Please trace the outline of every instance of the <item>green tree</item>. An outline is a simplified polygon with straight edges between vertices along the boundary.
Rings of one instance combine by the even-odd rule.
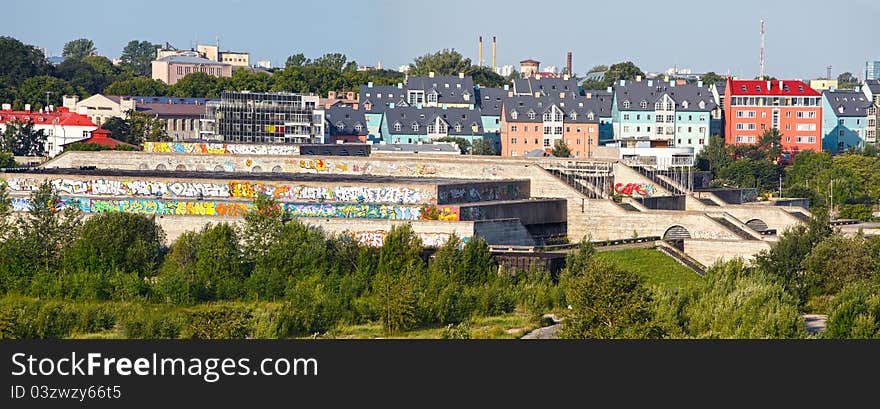
[[[83,224],[79,233],[64,253],[65,267],[71,271],[80,271],[114,273],[135,273],[142,278],[154,275],[161,261],[161,247],[165,238],[161,227],[155,223],[154,218],[141,215],[119,212],[111,212],[94,215]]]
[[[243,255],[252,262],[267,255],[273,244],[277,242],[282,233],[284,227],[291,219],[288,213],[284,211],[283,205],[271,196],[258,192],[254,198],[254,209],[245,214],[241,232]]]
[[[603,89],[615,85],[620,80],[633,80],[638,76],[644,77],[645,76],[644,72],[631,61],[625,61],[627,62],[622,62],[611,65],[605,73],[602,86],[597,89]]]
[[[564,338],[632,338],[636,339],[661,337],[660,327],[655,326],[651,292],[644,286],[642,278],[637,274],[620,270],[609,262],[597,259],[590,259],[580,273],[568,282],[565,291],[566,300],[570,305],[570,310],[566,311],[560,336]]]
[[[82,89],[91,94],[99,93],[112,83],[118,74],[118,71],[106,57],[89,56],[81,59],[67,59],[58,66],[57,70],[58,76],[66,81],[74,87],[78,89]]]
[[[77,236],[81,223],[81,216],[76,206],[65,206],[60,210],[61,199],[46,180],[29,198],[29,210],[26,216],[19,219],[19,228],[26,253],[23,256],[24,262],[32,268],[31,273],[41,271],[48,273],[54,271],[60,259],[62,250]]]
[[[102,124],[102,128],[111,132],[110,137],[114,139],[128,143],[131,143],[131,129],[129,121],[127,119],[118,117],[111,117]]]
[[[837,78],[838,82],[838,89],[852,89],[858,87],[860,83],[858,79],[850,72],[845,72],[840,74]]]
[[[66,43],[63,48],[62,55],[63,59],[81,59],[95,54],[96,50],[94,43],[91,40],[84,38],[73,40]]]
[[[730,152],[724,142],[724,138],[717,136],[710,136],[708,145],[703,148],[697,156],[697,162],[700,166],[702,170],[707,170],[717,174],[719,170],[728,166],[733,160]]]
[[[601,64],[592,67],[591,69],[587,71],[586,75],[597,73],[603,73],[603,77],[599,79],[592,78],[584,80],[581,85],[584,90],[602,89],[606,89],[609,85],[605,82],[604,77],[604,73],[608,71],[609,67],[606,65]]]
[[[109,95],[126,96],[164,96],[168,94],[168,86],[161,81],[145,77],[134,77],[136,78],[118,80],[110,84],[104,89],[104,93]]]
[[[373,277],[372,290],[375,297],[376,309],[385,330],[390,333],[411,328],[416,322],[418,299],[419,283],[418,279],[424,271],[423,262],[420,255],[422,248],[422,243],[409,224],[395,226],[386,234],[379,255],[377,274]]]
[[[145,141],[166,141],[170,140],[166,133],[165,121],[145,113],[137,111],[129,111],[128,123],[130,134],[126,142],[131,144],[138,145]]]
[[[47,137],[44,130],[34,130],[34,124],[17,121],[13,121],[8,123],[0,141],[0,151],[10,152],[13,156],[46,156],[46,143]]]
[[[205,290],[204,295],[210,300],[233,300],[241,298],[244,294],[244,283],[246,274],[239,245],[239,238],[233,226],[226,223],[220,223],[214,226],[209,225],[204,228],[202,232],[196,256],[195,268],[199,283],[203,285]]]
[[[829,306],[829,313],[823,337],[833,339],[857,339],[880,338],[880,297],[880,288],[875,281],[856,281],[845,286],[842,291],[833,298]]]
[[[483,138],[474,139],[470,153],[473,155],[499,155],[492,143],[488,141]]]
[[[221,90],[219,84],[220,80],[218,78],[203,72],[196,72],[187,75],[174,84],[169,87],[168,92],[168,96],[188,98],[219,98]]]
[[[311,64],[311,60],[305,57],[304,53],[298,53],[288,57],[285,64],[285,68],[290,67],[303,67],[307,65]]]
[[[496,73],[489,67],[483,67],[473,66],[465,72],[467,75],[471,76],[475,84],[479,85],[480,87],[499,88],[503,87],[505,85],[511,85],[511,81],[504,77]]]
[[[553,156],[558,157],[565,158],[570,157],[571,153],[570,149],[566,143],[561,139],[555,141],[552,151]]]
[[[414,76],[423,75],[428,75],[431,71],[438,75],[456,75],[459,73],[463,73],[468,71],[472,65],[471,60],[453,49],[444,49],[432,54],[428,54],[415,58],[413,62],[410,66],[409,74]]]
[[[814,295],[833,294],[839,291],[848,283],[869,278],[872,274],[871,268],[873,263],[867,247],[864,238],[857,236],[851,238],[845,237],[840,233],[835,233],[816,244],[805,258],[802,263]]]
[[[33,77],[47,75],[51,75],[53,71],[51,66],[42,51],[33,46],[25,44],[15,38],[4,36],[0,36],[0,88],[5,85],[10,87],[17,86],[27,79]]]
[[[15,160],[13,155],[9,152],[2,152],[2,146],[0,146],[0,168],[14,168],[18,167],[18,163]],[[0,145],[2,145],[2,140],[0,140]]]
[[[466,154],[470,151],[472,144],[464,138],[460,137],[453,137],[447,136],[436,139],[437,142],[451,142],[456,143],[461,153],[462,154]]]
[[[344,54],[340,53],[328,53],[324,55],[315,59],[311,64],[318,67],[324,67],[329,68],[335,71],[341,72],[346,64],[347,58]]]
[[[700,78],[704,85],[705,86],[710,86],[713,84],[726,81],[726,77],[716,74],[713,70],[702,75]]]
[[[122,65],[129,68],[138,75],[147,77],[151,75],[151,62],[156,56],[156,50],[160,46],[147,41],[131,40],[123,49],[120,57]],[[131,95],[157,95],[155,94],[128,94]]]
[[[63,95],[78,95],[83,96],[87,95],[85,90],[73,86],[65,80],[59,78],[48,76],[38,76],[25,79],[17,89],[17,94],[15,105],[20,109],[26,103],[32,104],[34,110],[40,109],[44,108],[47,100],[47,92],[49,92],[48,99],[48,103],[57,107],[61,105]]]

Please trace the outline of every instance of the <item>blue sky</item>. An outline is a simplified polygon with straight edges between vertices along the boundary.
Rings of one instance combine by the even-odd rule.
[[[114,58],[130,39],[172,44],[181,49],[196,43],[214,43],[219,36],[222,48],[250,52],[252,61],[267,59],[281,66],[288,55],[301,52],[312,58],[327,52],[342,52],[362,65],[376,65],[378,61],[392,70],[417,56],[444,48],[454,48],[477,62],[477,36],[484,37],[484,59],[488,65],[491,54],[491,35],[498,38],[498,65],[513,64],[530,57],[549,65],[564,66],[566,51],[573,51],[574,72],[583,73],[595,64],[632,60],[645,71],[660,71],[675,66],[751,78],[758,74],[760,18],[767,20],[766,51],[766,73],[782,78],[810,78],[823,76],[829,64],[835,74],[845,71],[863,75],[865,60],[880,60],[879,22],[880,0],[823,1],[819,0],[787,1],[753,0],[727,1],[597,1],[441,0],[422,2],[413,0],[309,1],[220,0],[191,2],[178,0],[126,1],[81,0],[76,3],[44,0],[49,6],[45,8],[17,0],[3,6],[5,16],[0,33],[46,49],[49,55],[60,55],[64,42],[78,37],[92,38],[101,54]]]

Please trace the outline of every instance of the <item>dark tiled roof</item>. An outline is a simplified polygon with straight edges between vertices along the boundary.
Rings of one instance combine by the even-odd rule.
[[[365,112],[372,113],[383,113],[392,103],[396,106],[405,105],[406,97],[406,88],[395,86],[371,86],[363,85],[359,87],[360,105],[366,108],[366,104],[370,106],[370,109],[365,109]]]
[[[437,93],[437,103],[465,103],[474,104],[475,99],[474,84],[472,77],[468,76],[461,78],[457,76],[414,76],[407,79],[405,87],[409,90],[423,90],[426,96],[431,93]],[[463,98],[466,93],[468,95],[468,99]]]
[[[537,91],[542,95],[551,96],[557,96],[562,92],[569,94],[579,94],[580,92],[577,81],[571,79],[567,80],[560,78],[550,78],[544,77],[540,78],[528,77],[530,78],[514,79],[513,84],[515,95],[530,95],[534,96]]]
[[[481,115],[486,116],[499,116],[500,114],[503,100],[508,94],[509,90],[501,88],[490,88],[478,88],[477,92],[479,99],[479,106],[481,111]]]
[[[587,98],[583,96],[571,96],[565,98],[518,96],[504,98],[505,120],[509,122],[543,122],[542,115],[554,106],[563,112],[565,122],[580,123],[597,123],[600,117],[610,116],[610,103],[603,107],[603,102],[597,98]],[[530,112],[534,113],[534,120],[528,116]],[[512,117],[516,111],[516,120]],[[592,113],[592,119],[589,118]]]
[[[420,108],[410,107],[396,108],[385,110],[385,120],[390,134],[414,134],[427,135],[427,126],[434,123],[438,117],[447,124],[449,136],[472,135],[482,135],[483,131],[480,111],[476,109],[427,107]],[[398,122],[401,126],[400,131],[395,131],[394,126]],[[418,131],[413,131],[412,127],[414,123],[418,125]],[[454,129],[459,124],[459,130]],[[474,132],[473,126],[477,126]]]
[[[347,106],[335,105],[325,111],[325,119],[330,135],[367,135],[367,130],[366,121],[364,116],[364,112],[360,110],[356,110]]]
[[[823,96],[832,108],[834,115],[838,117],[863,117],[867,114],[867,110],[873,104],[861,91],[843,90],[829,91],[827,90],[823,92]]]
[[[617,99],[618,109],[629,111],[654,111],[656,102],[665,95],[669,95],[675,103],[675,110],[686,112],[703,112],[710,111],[716,108],[713,95],[709,88],[689,84],[672,86],[667,82],[655,80],[644,80],[640,81],[625,81],[624,85],[616,84],[615,91]],[[628,100],[629,108],[623,108]],[[705,103],[701,109],[700,102]]]
[[[880,80],[867,80],[866,79],[865,84],[874,95],[880,94]]]

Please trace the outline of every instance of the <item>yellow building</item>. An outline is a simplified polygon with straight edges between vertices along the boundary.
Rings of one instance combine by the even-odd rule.
[[[832,89],[838,89],[838,80],[824,79],[817,79],[815,80],[811,80],[809,84],[811,88],[818,91]]]

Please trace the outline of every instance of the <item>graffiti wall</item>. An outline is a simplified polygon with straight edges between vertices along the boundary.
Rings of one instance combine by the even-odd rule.
[[[438,204],[506,200],[511,200],[524,199],[529,197],[529,181],[510,181],[512,182],[494,183],[490,183],[484,182],[466,185],[442,185],[438,186]]]
[[[58,194],[71,195],[118,196],[135,197],[194,198],[242,198],[251,199],[260,194],[270,195],[279,200],[405,204],[420,204],[430,202],[432,195],[424,189],[388,186],[317,186],[251,181],[231,181],[227,183],[175,182],[140,180],[121,180],[105,179],[77,180],[60,178],[49,180],[53,187]],[[10,191],[23,193],[36,191],[43,179],[21,178],[11,178],[7,180]]]
[[[359,231],[351,234],[354,239],[361,244],[373,247],[379,247],[383,245],[387,232],[380,230],[375,231]],[[444,245],[449,239],[451,235],[446,233],[416,233],[425,247],[439,247]],[[461,238],[462,243],[466,243],[471,239],[468,237]]]
[[[278,145],[240,144],[206,143],[166,142],[144,142],[144,152],[165,153],[204,154],[240,154],[263,155],[299,155],[299,147],[294,145]]]
[[[654,185],[643,183],[629,183],[625,184],[621,183],[616,183],[613,188],[613,194],[639,198],[640,197],[650,197],[655,193],[655,189]]]

